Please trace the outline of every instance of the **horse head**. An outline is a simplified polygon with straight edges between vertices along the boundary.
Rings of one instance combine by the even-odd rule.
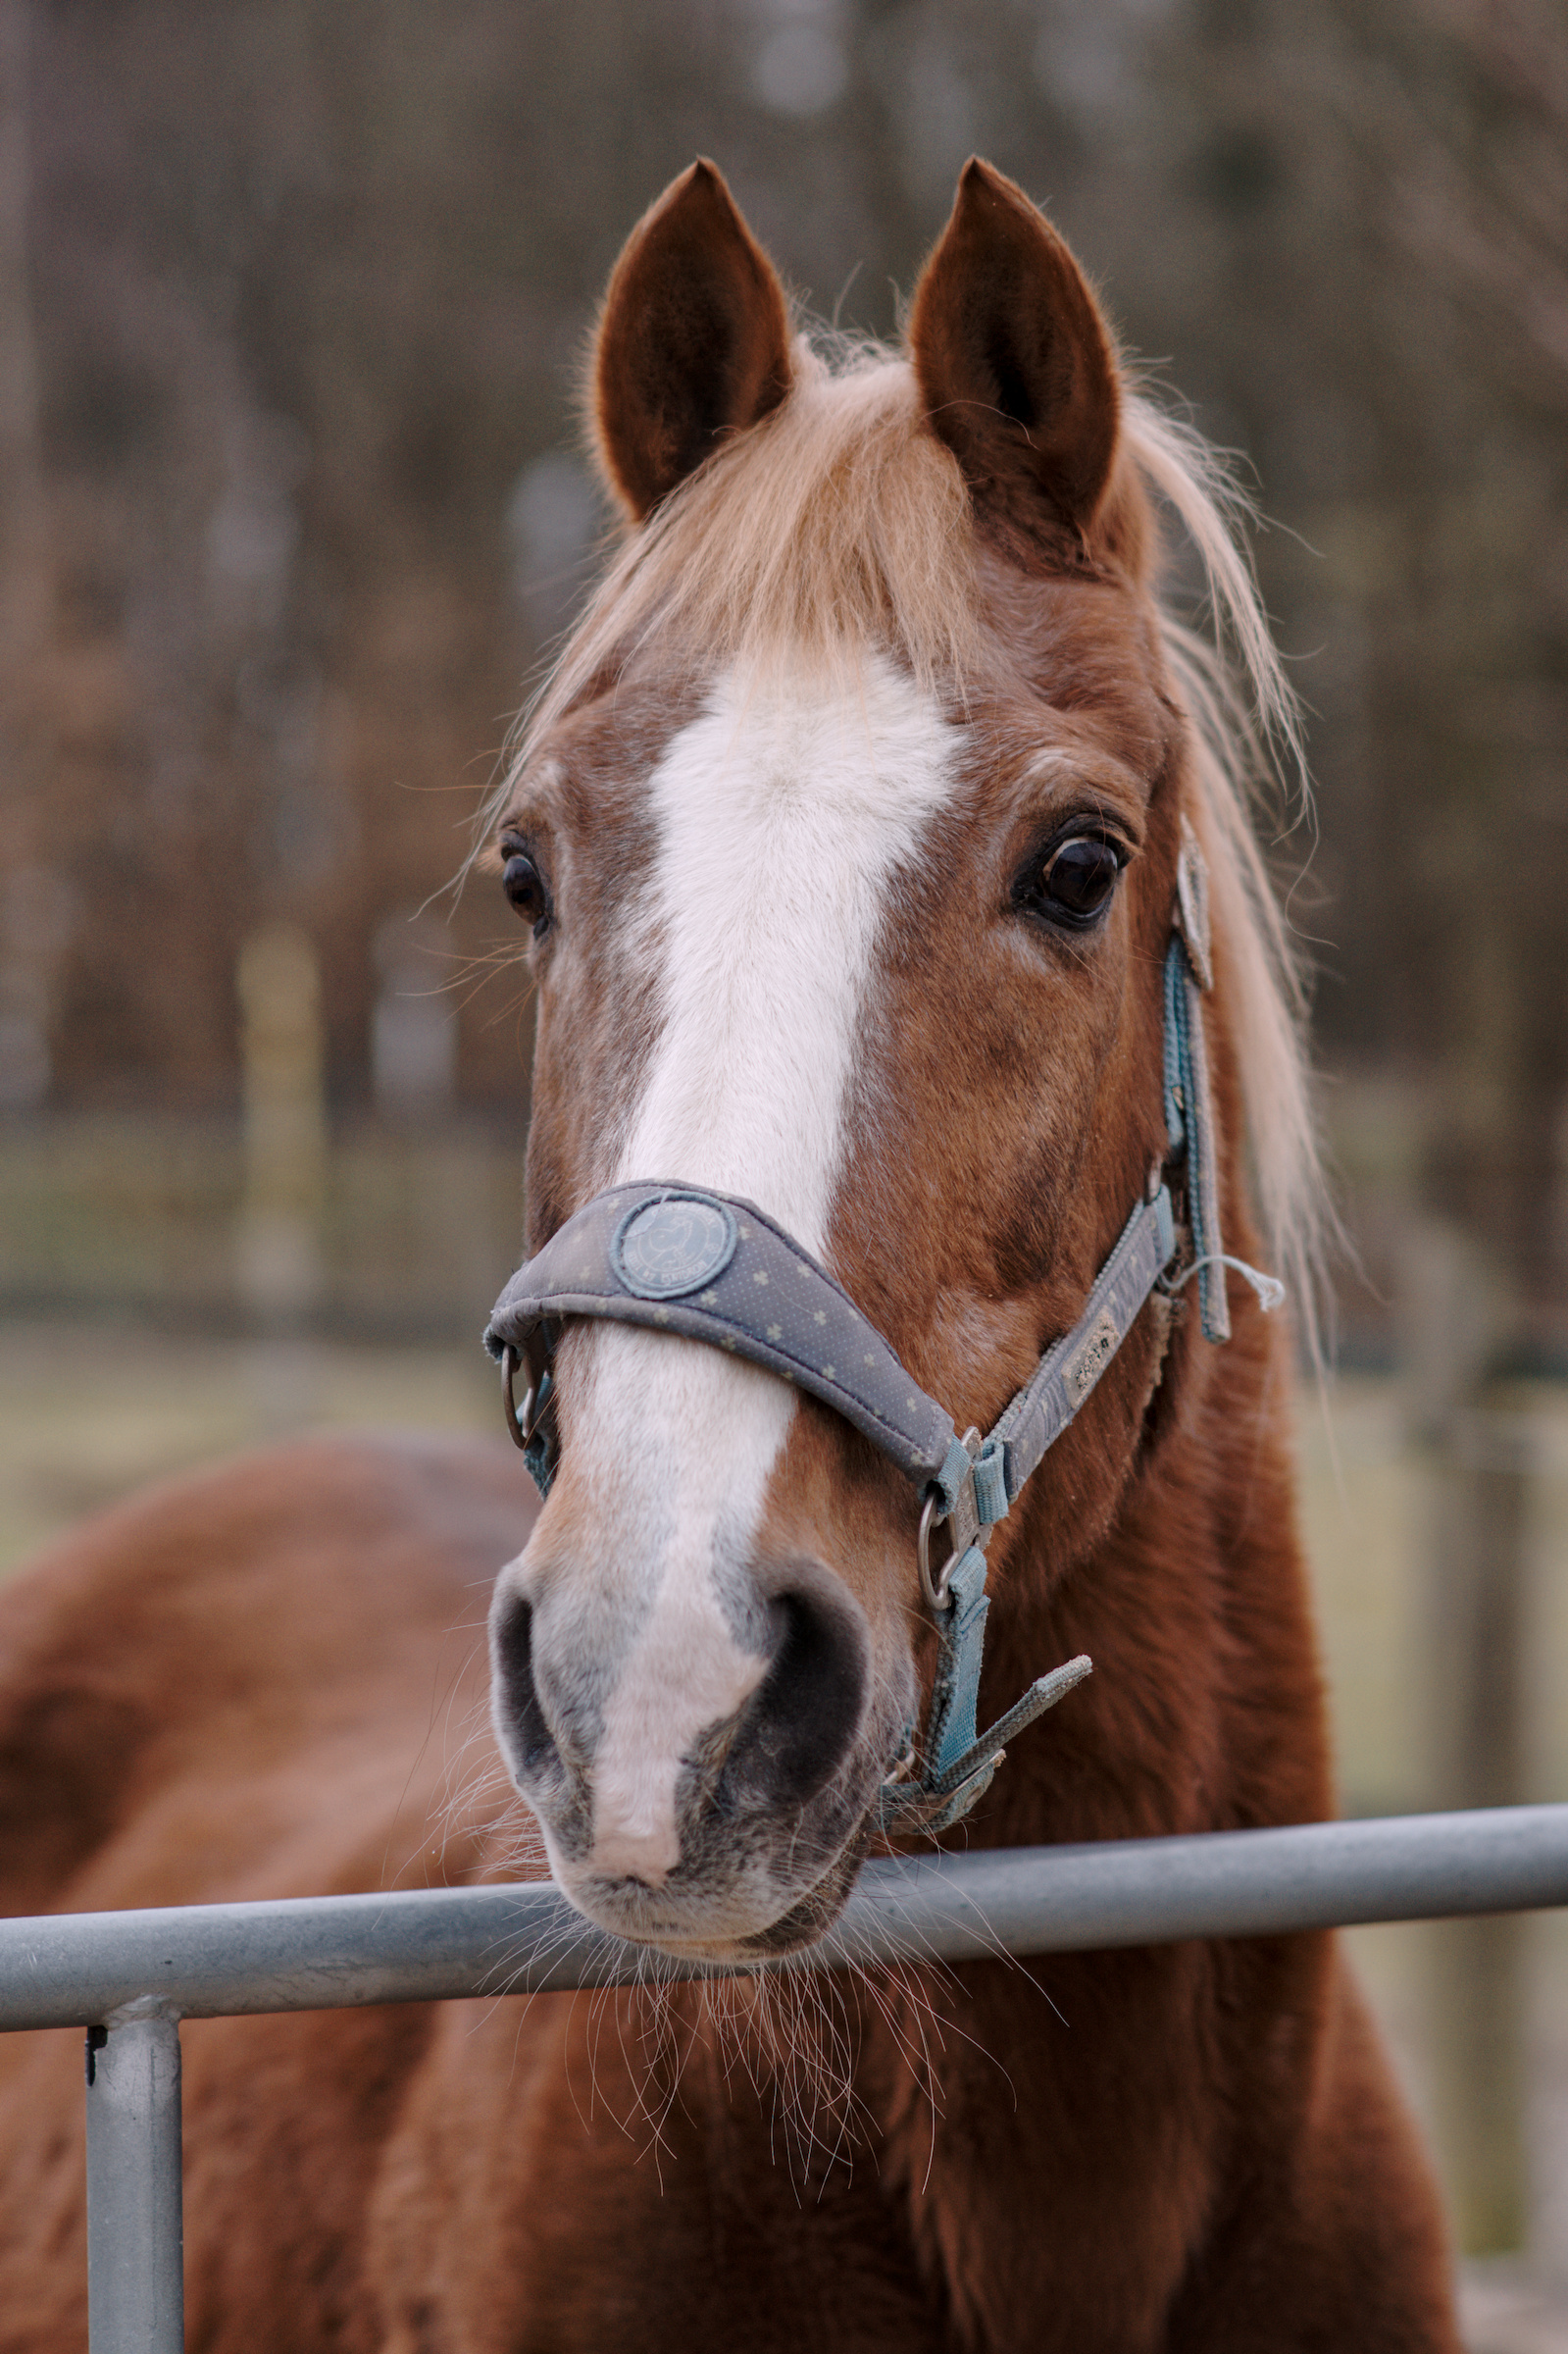
[[[781,286],[712,166],[694,165],[644,217],[613,273],[595,350],[594,416],[604,473],[626,511],[625,539],[534,711],[495,812],[493,843],[537,986],[538,1023],[526,1193],[535,1253],[609,1190],[648,1183],[694,1204],[673,1247],[722,1254],[748,1203],[821,1266],[953,1428],[987,1430],[1055,1339],[1074,1330],[1132,1209],[1153,1199],[1172,1155],[1166,972],[1186,853],[1205,863],[1215,907],[1213,989],[1196,1023],[1213,1071],[1215,1179],[1230,1242],[1248,1247],[1239,1141],[1247,1109],[1262,1182],[1283,1201],[1303,1117],[1287,977],[1238,793],[1204,730],[1214,691],[1158,605],[1153,486],[1183,510],[1246,627],[1256,612],[1194,464],[1126,380],[1105,323],[1066,245],[1014,185],[976,161],[918,284],[904,353],[792,338]],[[939,1644],[916,1567],[921,1490],[824,1387],[780,1378],[757,1307],[750,1354],[601,1314],[561,1318],[549,1368],[555,1476],[528,1547],[499,1578],[491,1620],[495,1727],[571,1900],[604,1927],[688,1956],[760,1957],[819,1936],[840,1907],[921,1726]],[[1215,1355],[1168,1284],[1142,1305],[990,1547],[996,1612],[1037,1624],[1056,1587],[1094,1553]]]

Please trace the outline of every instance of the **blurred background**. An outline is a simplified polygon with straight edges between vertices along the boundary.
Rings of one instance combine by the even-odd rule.
[[[1568,1798],[1568,20],[1558,0],[0,0],[0,1561],[142,1479],[274,1431],[365,1418],[490,1427],[497,1407],[476,1334],[519,1246],[531,1016],[494,883],[449,889],[512,717],[588,576],[607,521],[579,450],[574,397],[598,292],[628,228],[676,170],[709,152],[811,312],[888,334],[972,149],[1018,177],[1071,237],[1134,354],[1217,441],[1245,453],[1265,516],[1258,568],[1309,719],[1317,812],[1274,844],[1295,926],[1314,958],[1323,1118],[1353,1254],[1340,1268],[1338,1372],[1300,1413],[1308,1525],[1350,1811]],[[1568,2345],[1568,1940],[1557,1922],[1364,1932],[1356,1941],[1451,2190],[1476,2347]]]

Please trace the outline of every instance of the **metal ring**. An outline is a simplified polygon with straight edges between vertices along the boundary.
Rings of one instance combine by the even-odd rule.
[[[885,1790],[902,1788],[914,1778],[918,1769],[918,1758],[915,1733],[912,1728],[906,1732],[899,1754],[888,1763],[882,1777],[881,1787]]]
[[[922,1589],[929,1606],[937,1613],[945,1613],[949,1608],[949,1581],[954,1562],[952,1555],[943,1565],[939,1578],[933,1581],[930,1562],[930,1537],[936,1519],[947,1517],[940,1510],[942,1500],[939,1491],[935,1490],[927,1497],[922,1512],[917,1538],[917,1560]]]
[[[513,1388],[515,1374],[521,1361],[520,1353],[512,1344],[503,1346],[500,1363],[506,1425],[514,1444],[521,1451],[526,1451],[532,1418],[534,1384],[531,1382],[520,1412],[516,1407]]]

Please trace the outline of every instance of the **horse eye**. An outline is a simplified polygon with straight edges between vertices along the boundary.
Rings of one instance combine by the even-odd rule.
[[[532,858],[523,851],[512,850],[506,857],[502,872],[502,884],[505,895],[514,911],[538,932],[550,913],[549,896],[542,877]]]
[[[1083,836],[1066,842],[1051,855],[1038,885],[1038,898],[1045,911],[1072,923],[1085,924],[1099,915],[1108,902],[1123,863],[1114,847],[1102,839]]]

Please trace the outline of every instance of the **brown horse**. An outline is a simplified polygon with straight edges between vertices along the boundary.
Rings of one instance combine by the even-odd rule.
[[[1094,1677],[1018,1740],[959,1835],[996,1846],[1298,1822],[1330,1811],[1323,1710],[1290,1491],[1290,1338],[1208,1249],[1309,1262],[1316,1188],[1290,965],[1242,807],[1246,747],[1213,671],[1157,601],[1156,497],[1185,522],[1274,720],[1288,705],[1203,454],[1134,392],[1072,256],[1019,190],[977,162],[918,285],[904,355],[793,340],[778,282],[710,166],[694,166],[638,226],[613,277],[596,348],[597,440],[630,529],[529,727],[489,836],[537,978],[538,1039],[527,1203],[535,1252],[610,1186],[697,1188],[713,1232],[746,1200],[830,1271],[928,1402],[985,1430],[1078,1323],[1135,1204],[1174,1203],[1152,1293],[1077,1366],[1079,1409],[994,1529],[983,1720],[1071,1652],[1092,1654]],[[186,2040],[188,2343],[199,2349],[600,2354],[611,2348],[1455,2349],[1442,2229],[1428,2175],[1333,1939],[1307,1936],[825,1978],[794,1971],[618,1994],[193,2024]],[[551,1333],[553,1485],[535,1521],[523,1469],[504,1450],[319,1445],[239,1464],[99,1520],[5,1595],[0,1620],[5,1901],[17,1912],[309,1892],[513,1872],[528,1842],[487,1733],[453,1734],[481,1704],[472,1656],[491,1577],[495,1735],[567,1892],[589,1917],[659,1951],[746,1959],[818,1936],[923,1766],[939,1626],[916,1571],[921,1491],[817,1369],[793,1385],[749,1351],[659,1329],[656,1305],[636,1325],[562,1312]],[[0,2346],[35,2353],[84,2342],[80,2039],[34,2037],[3,2049]],[[1172,927],[1209,987],[1194,1017],[1212,1084],[1163,1087]],[[1212,1100],[1212,1202],[1172,1141]],[[1187,891],[1206,867],[1213,916],[1212,976]]]

